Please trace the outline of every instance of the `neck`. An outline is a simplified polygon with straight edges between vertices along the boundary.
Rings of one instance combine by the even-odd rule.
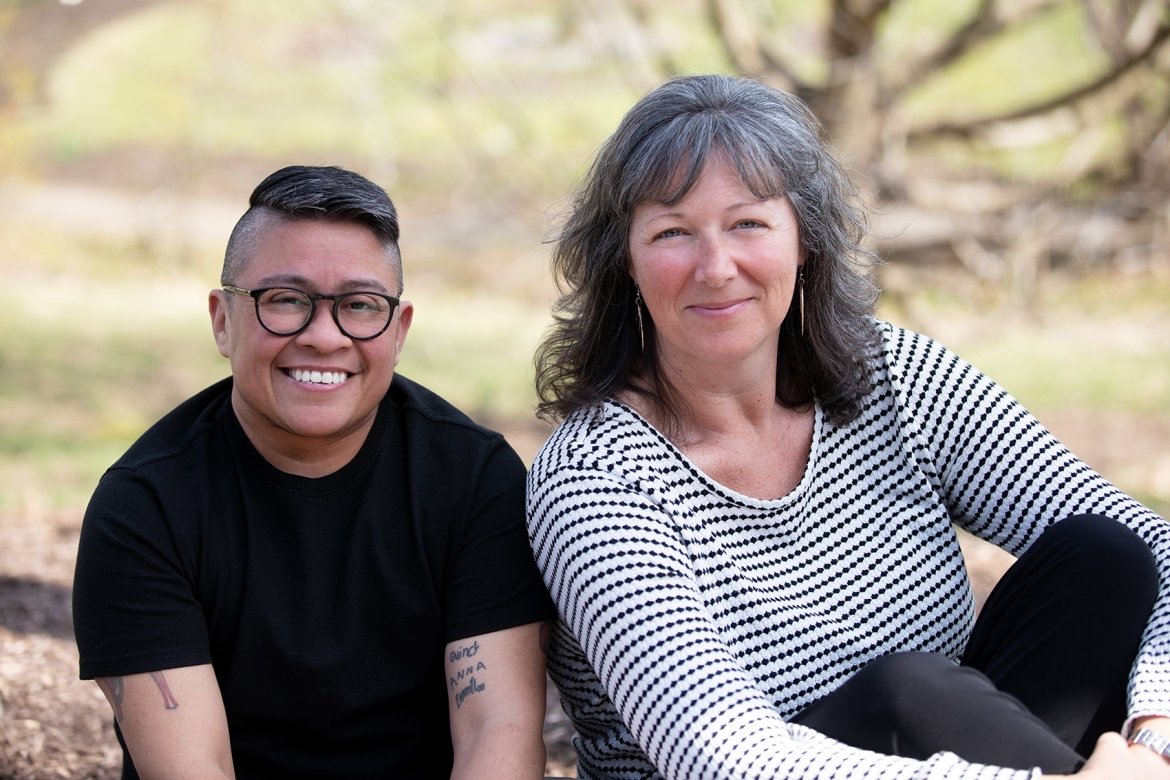
[[[373,426],[374,414],[357,426],[326,436],[308,436],[296,431],[283,428],[268,419],[258,418],[235,406],[236,416],[249,440],[263,458],[280,471],[297,476],[315,478],[329,475],[337,471],[354,459],[366,440]]]
[[[250,440],[264,458],[273,466],[283,472],[297,476],[312,478],[322,477],[334,473],[354,459],[360,450],[364,439],[353,442],[341,441],[326,443],[313,442],[309,444],[302,442],[297,443],[301,446],[264,447],[249,435]]]
[[[776,420],[781,408],[776,399],[776,369],[774,359],[754,365],[744,363],[696,372],[692,367],[663,360],[663,375],[678,399],[675,410],[678,420],[676,436],[680,445],[692,444],[728,435],[738,435],[746,430],[761,431]],[[635,408],[644,413],[646,404],[635,402]]]

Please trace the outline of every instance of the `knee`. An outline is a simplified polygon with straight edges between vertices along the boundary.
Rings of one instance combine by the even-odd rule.
[[[1105,516],[1093,514],[1084,514],[1070,517],[1055,524],[1045,531],[1045,536],[1052,535],[1061,552],[1074,562],[1094,588],[1104,588],[1124,594],[1128,599],[1147,600],[1152,604],[1159,588],[1159,573],[1152,551],[1138,535],[1127,527]]]

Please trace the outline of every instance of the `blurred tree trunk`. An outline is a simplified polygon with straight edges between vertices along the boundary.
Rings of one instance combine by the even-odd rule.
[[[1052,267],[1082,267],[1114,262],[1144,264],[1165,263],[1170,253],[1170,8],[1168,0],[976,0],[955,6],[967,14],[948,23],[906,24],[923,9],[907,0],[824,0],[798,23],[782,17],[783,4],[769,0],[699,0],[710,29],[732,70],[756,77],[799,95],[810,105],[848,165],[862,174],[884,216],[877,227],[884,256],[895,263],[948,261],[966,269],[982,280],[1009,287],[1009,299],[1031,305],[1043,270]],[[1074,14],[1093,63],[1072,63],[1065,81],[1020,101],[1031,76],[1025,69],[1003,86],[1000,104],[981,98],[973,109],[959,86],[947,105],[927,113],[921,108],[923,92],[995,47],[1027,46],[1027,31],[1038,25],[1065,24]],[[984,159],[1008,153],[1033,154],[1049,160],[1041,172],[1022,173],[1010,164],[988,165]],[[649,41],[663,40],[652,32],[666,5],[628,0]],[[661,50],[655,60],[667,64],[679,58]],[[1024,64],[1044,55],[1020,50]],[[889,32],[898,13],[901,33]]]
[[[58,58],[64,55],[77,40],[92,31],[95,26],[164,0],[107,0],[70,4],[56,0],[0,0],[0,123],[15,124],[23,112],[45,101],[50,74]],[[29,138],[16,135],[0,137],[0,174],[13,173],[27,161],[25,147],[33,141]]]
[[[79,39],[100,25],[165,0],[99,0],[95,2],[62,2],[58,0],[0,0],[0,116],[24,101],[43,99],[48,76],[55,61]]]

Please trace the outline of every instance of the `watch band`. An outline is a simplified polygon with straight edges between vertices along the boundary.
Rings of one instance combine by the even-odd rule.
[[[1170,739],[1163,735],[1150,729],[1142,728],[1128,740],[1130,745],[1140,745],[1151,750],[1159,755],[1165,760],[1170,761]]]

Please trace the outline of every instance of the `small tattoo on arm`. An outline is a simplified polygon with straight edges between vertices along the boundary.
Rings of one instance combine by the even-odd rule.
[[[164,705],[166,709],[171,710],[178,708],[179,704],[172,694],[164,675],[161,671],[150,672],[150,675],[158,687],[163,697]]]
[[[125,682],[122,676],[97,678],[96,682],[111,704],[115,718],[120,724],[123,720],[125,693]],[[149,673],[162,695],[164,706],[168,711],[178,708],[179,704],[170,689],[163,672],[158,671]]]
[[[478,640],[469,645],[462,645],[451,651],[448,658],[450,663],[462,662],[460,668],[454,671],[453,676],[449,677],[449,685],[455,697],[456,709],[460,708],[468,697],[484,690],[486,685],[481,681],[482,674],[487,668],[483,661],[474,659],[479,650]]]
[[[100,689],[106,696],[111,705],[116,720],[120,723],[123,719],[124,683],[123,677],[114,677],[98,678],[96,681]]]

